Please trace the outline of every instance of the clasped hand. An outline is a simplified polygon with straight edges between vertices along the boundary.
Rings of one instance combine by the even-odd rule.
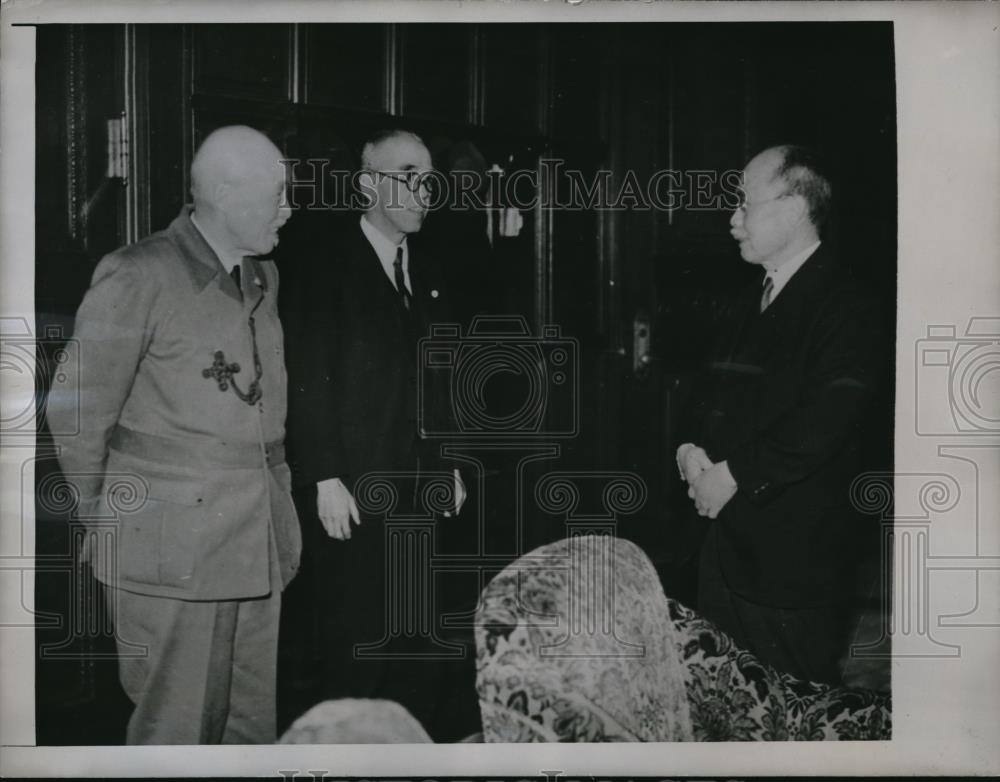
[[[704,449],[692,444],[685,444],[678,450],[677,459],[682,478],[688,483],[688,496],[693,500],[699,516],[715,519],[737,490],[737,485],[731,474],[725,461],[716,464],[711,461]]]

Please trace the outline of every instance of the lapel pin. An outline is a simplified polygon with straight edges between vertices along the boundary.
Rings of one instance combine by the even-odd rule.
[[[439,297],[439,293],[437,289],[432,289],[430,292],[431,297],[435,299]]]

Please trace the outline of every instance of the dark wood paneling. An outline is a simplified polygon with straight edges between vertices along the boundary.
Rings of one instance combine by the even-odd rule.
[[[124,81],[123,62],[124,29],[117,25],[90,25],[76,28],[85,41],[85,57],[82,65],[86,84],[85,88],[83,147],[70,155],[70,160],[84,160],[77,170],[83,175],[82,202],[77,204],[86,248],[91,258],[98,258],[125,242],[124,195],[121,180],[107,178],[107,119],[120,116],[125,109],[123,95],[119,87]]]
[[[618,362],[607,353],[606,255],[603,241],[606,223],[602,205],[612,180],[599,173],[609,168],[609,151],[605,135],[611,84],[608,77],[613,54],[605,44],[610,31],[586,24],[549,27],[549,74],[548,116],[551,142],[550,157],[562,161],[565,172],[576,172],[587,188],[598,183],[598,201],[590,206],[571,201],[569,182],[565,177],[558,178],[559,206],[551,212],[551,272],[546,287],[552,305],[548,320],[560,326],[563,336],[575,341],[580,378],[574,394],[580,412],[579,433],[561,444],[561,453],[555,469],[614,470],[617,465],[617,450],[609,445],[611,433],[618,427],[615,415],[609,415],[608,390],[616,380]]]
[[[289,147],[289,139],[295,134],[295,108],[293,104],[285,102],[268,102],[229,97],[196,95],[192,99],[192,120],[193,148],[197,148],[209,133],[220,127],[235,124],[244,124],[254,128],[265,134],[283,151],[287,151]]]
[[[304,101],[309,104],[338,106],[371,111],[385,110],[384,99],[386,26],[378,24],[318,24],[302,26],[302,38],[305,46],[303,90]]]
[[[154,25],[148,30],[149,94],[156,97],[148,101],[149,118],[148,123],[150,226],[152,230],[160,230],[176,217],[184,203],[189,200],[187,168],[189,164],[191,129],[189,52],[187,47],[189,42],[182,27],[178,25]]]
[[[459,123],[467,122],[469,118],[470,60],[474,26],[459,24],[408,24],[399,26],[402,57],[402,114],[409,116]]]
[[[73,317],[98,259],[124,241],[124,192],[121,179],[107,179],[107,120],[119,116],[124,108],[124,27],[108,25],[41,25],[36,36],[35,197],[35,287],[36,391],[41,413],[55,365],[52,355],[72,329]],[[73,548],[65,498],[44,415],[37,416],[34,512],[34,554],[42,561],[66,564],[38,570],[34,575],[34,607],[37,613],[34,716],[38,744],[121,744],[127,710],[120,710],[124,697],[117,683],[114,642],[95,619],[102,609],[88,597],[101,597],[88,570],[72,567]]]
[[[534,134],[541,130],[539,103],[537,91],[540,86],[543,28],[537,25],[517,24],[482,25],[483,108],[485,124],[490,127],[522,133]]]
[[[120,116],[124,108],[122,92],[115,87],[122,83],[123,28],[109,25],[41,27],[45,32],[39,36],[40,64],[55,61],[56,67],[37,67],[37,82],[40,95],[36,128],[36,250],[40,259],[50,253],[78,252],[93,261],[113,249],[124,240],[124,218],[121,181],[107,179],[107,120]]]
[[[612,26],[592,24],[573,24],[549,27],[552,87],[550,94],[550,109],[552,116],[550,134],[557,138],[599,137],[603,135],[601,125],[606,118],[601,114],[599,103],[601,91],[602,63],[607,52],[607,42]]]
[[[220,94],[269,100],[286,100],[291,98],[291,57],[292,25],[250,24],[229,24],[225,25],[192,25],[194,49],[194,87],[196,92]]]
[[[747,154],[747,83],[754,64],[745,51],[752,35],[746,26],[681,25],[671,29],[667,43],[670,50],[673,75],[670,115],[673,143],[671,167],[682,175],[686,203],[673,215],[673,225],[690,233],[712,237],[727,235],[730,212],[724,209],[704,207],[720,191],[719,183],[725,170],[742,170]]]
[[[39,96],[36,103],[35,209],[36,252],[65,250],[70,240],[70,227],[75,221],[70,209],[70,161],[66,153],[74,128],[75,106],[72,101],[75,74],[71,65],[73,55],[67,28],[55,26],[39,26],[36,38],[36,91]]]
[[[579,172],[587,186],[597,181],[598,172],[607,167],[607,152],[601,136],[602,102],[607,87],[602,80],[602,64],[607,53],[599,45],[602,32],[593,25],[580,24],[552,28],[550,115],[552,134],[552,157],[563,161],[565,170]],[[554,319],[575,336],[590,341],[601,332],[600,314],[602,310],[602,258],[600,241],[601,221],[600,208],[577,208],[556,209],[552,217],[554,249],[551,286]],[[569,193],[566,181],[560,181],[559,192]]]

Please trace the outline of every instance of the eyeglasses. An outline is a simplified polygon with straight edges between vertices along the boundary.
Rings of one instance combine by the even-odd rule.
[[[741,200],[735,210],[738,211],[747,212],[751,206],[757,206],[761,205],[786,198],[794,194],[786,192],[775,197],[759,201],[756,201],[752,204],[748,203],[746,193],[742,194]]]
[[[403,183],[411,193],[416,193],[422,188],[427,192],[432,195],[436,194],[438,184],[433,172],[412,170],[403,172],[390,172],[375,170],[370,170],[371,173]]]

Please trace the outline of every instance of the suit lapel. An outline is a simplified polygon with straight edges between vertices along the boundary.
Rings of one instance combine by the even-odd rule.
[[[402,305],[399,292],[388,276],[375,250],[358,225],[352,238],[355,243],[354,252],[348,255],[358,260],[355,272],[359,278],[359,289],[369,291],[372,298],[370,305],[390,319],[400,337],[407,341],[411,339],[414,326],[414,315],[412,310],[409,314]],[[415,291],[411,297],[411,307],[417,308]],[[411,255],[411,286],[414,285],[412,274],[412,252]]]
[[[388,307],[390,302],[394,305],[398,305],[398,293],[393,283],[389,279],[375,250],[358,225],[354,230],[354,251],[348,253],[348,257],[357,259],[357,267],[355,271],[362,281],[363,289],[367,290],[381,302],[383,307]]]
[[[785,336],[794,333],[807,319],[805,313],[816,305],[817,292],[821,292],[826,285],[831,272],[830,259],[821,246],[795,273],[763,313],[759,313],[759,301],[761,288],[759,280],[755,288],[747,292],[746,305],[748,313],[746,320],[746,334],[741,341],[742,353],[756,363],[765,363],[783,343]]]
[[[818,297],[829,284],[832,269],[830,256],[822,252],[822,246],[798,270],[764,312],[760,314],[749,330],[747,345],[755,362],[765,364],[777,353],[781,352],[784,346],[803,324],[809,321],[808,312],[818,305]]]
[[[412,304],[413,325],[417,332],[417,337],[426,336],[430,319],[430,305],[437,290],[430,287],[434,280],[427,279],[425,275],[427,270],[422,262],[423,257],[421,253],[415,250],[412,243],[410,245],[409,270],[412,293],[411,306]]]
[[[830,259],[821,246],[803,264],[785,285],[779,294],[762,314],[762,321],[784,319],[789,311],[799,311],[803,302],[812,299],[812,295],[817,289],[822,287],[829,275],[830,267]]]

